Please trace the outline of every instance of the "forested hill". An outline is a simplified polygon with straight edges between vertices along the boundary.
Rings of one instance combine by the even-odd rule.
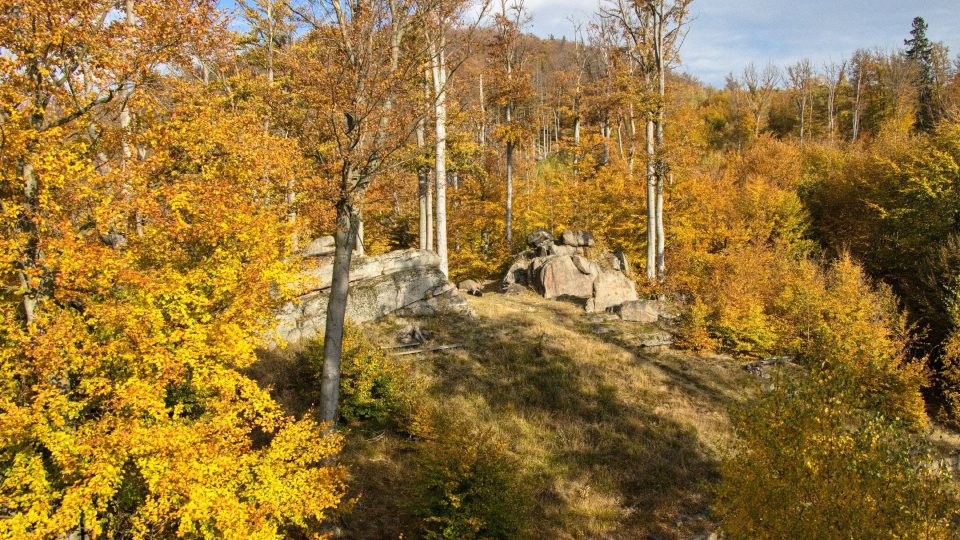
[[[241,0],[219,8],[214,0],[6,0],[0,11],[0,538],[710,538],[956,538],[960,527],[956,459],[960,396],[960,57],[927,36],[942,20],[902,20],[901,48],[880,51],[869,44],[837,61],[746,65],[717,89],[680,73],[693,0],[599,0],[595,18],[572,23],[568,39],[535,38],[521,0],[482,5],[460,0]]]

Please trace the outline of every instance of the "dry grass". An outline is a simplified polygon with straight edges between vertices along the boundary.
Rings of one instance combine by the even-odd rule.
[[[624,322],[608,315],[587,315],[575,304],[546,300],[529,293],[513,296],[494,294],[469,299],[478,317],[445,316],[417,321],[392,319],[364,328],[366,336],[383,346],[392,346],[399,329],[414,322],[434,334],[433,344],[461,343],[463,348],[397,358],[408,367],[424,409],[459,426],[494,433],[521,467],[517,483],[526,487],[533,501],[529,522],[533,538],[565,539],[580,538],[693,538],[715,528],[709,513],[711,486],[717,479],[717,461],[732,440],[727,408],[758,390],[761,381],[739,369],[740,362],[721,356],[644,348],[639,345],[656,327]],[[417,537],[413,502],[417,459],[430,447],[421,440],[378,426],[346,427],[347,445],[342,457],[350,470],[351,503],[345,505],[335,536],[362,539]],[[308,368],[296,360],[297,350],[265,352],[250,374],[272,388],[274,396],[291,414],[308,414],[317,395]],[[960,450],[960,435],[937,427],[930,436],[944,456],[956,456]],[[797,375],[785,366],[783,376]]]
[[[532,489],[535,511],[529,516],[535,538],[686,538],[709,529],[710,484],[715,480],[717,455],[730,435],[726,407],[756,387],[756,381],[738,369],[738,364],[722,357],[700,357],[674,351],[654,351],[638,347],[639,337],[653,328],[600,317],[588,317],[574,304],[544,300],[532,294],[513,296],[491,294],[471,300],[478,318],[440,317],[419,322],[435,334],[434,343],[463,343],[463,349],[403,357],[425,389],[428,405],[461,422],[495,431],[521,465],[524,477],[518,480]],[[361,538],[395,538],[404,531],[410,537],[409,508],[405,508],[417,443],[389,433],[361,433],[351,433],[345,457],[353,473],[352,485],[361,502],[343,523],[346,536]],[[371,336],[389,346],[398,328],[410,321],[388,320],[371,329]]]

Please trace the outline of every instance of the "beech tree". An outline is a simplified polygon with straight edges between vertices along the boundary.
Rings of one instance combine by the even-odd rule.
[[[528,98],[531,92],[529,86],[529,75],[522,67],[523,53],[521,45],[522,28],[530,21],[522,0],[500,0],[500,12],[495,14],[494,20],[495,38],[492,44],[493,55],[497,63],[495,68],[498,79],[498,89],[491,97],[494,103],[500,106],[503,113],[503,120],[497,128],[497,137],[505,144],[506,186],[505,213],[505,238],[508,246],[512,245],[513,211],[513,187],[514,153],[517,145],[522,141],[526,131],[525,121],[518,116],[517,106]]]
[[[300,106],[307,111],[299,133],[306,156],[313,160],[329,194],[327,202],[335,207],[335,250],[331,289],[326,316],[321,394],[321,420],[335,425],[338,407],[342,345],[351,260],[361,231],[364,200],[369,186],[389,163],[388,159],[404,146],[417,125],[416,114],[404,107],[412,101],[398,99],[416,91],[418,85],[409,83],[421,73],[423,53],[403,49],[417,23],[415,5],[407,0],[316,0],[293,8],[309,30],[296,46],[297,61],[293,69],[293,90]]]
[[[213,3],[205,0],[114,2],[56,0],[0,4],[0,132],[4,133],[0,162],[0,281],[9,287],[0,298],[0,494],[0,537],[9,538],[279,537],[286,532],[305,533],[343,497],[343,471],[329,460],[339,448],[340,438],[323,435],[313,421],[287,418],[264,390],[239,371],[251,365],[278,300],[268,293],[272,284],[289,280],[281,185],[298,157],[290,141],[264,135],[258,115],[228,106],[229,98],[173,76],[197,54],[219,46],[222,34]],[[136,131],[120,114],[135,87],[140,115]],[[130,148],[143,149],[135,159],[126,159]]]
[[[667,75],[669,68],[677,59],[692,0],[616,0],[602,10],[602,14],[617,21],[621,30],[628,40],[627,50],[636,62],[646,87],[656,96],[654,108],[647,113],[646,130],[647,178],[647,220],[648,224],[647,275],[650,280],[665,279],[665,230],[663,218],[664,185],[670,177],[669,165],[664,154],[664,130],[666,119],[666,101]]]
[[[837,91],[844,76],[846,69],[846,62],[844,61],[839,63],[831,61],[824,66],[824,76],[826,81],[828,93],[828,101],[827,105],[828,113],[828,134],[830,141],[834,140],[836,129],[836,105]]]
[[[754,122],[754,138],[758,138],[762,127],[763,116],[767,112],[772,97],[781,79],[780,69],[771,63],[766,64],[762,71],[757,69],[754,63],[750,63],[744,70],[742,77],[743,82],[749,92],[751,109]]]
[[[807,116],[806,117],[807,108],[813,82],[813,69],[809,59],[804,59],[787,68],[787,71],[796,106],[799,114],[799,138],[801,146],[804,142]]]

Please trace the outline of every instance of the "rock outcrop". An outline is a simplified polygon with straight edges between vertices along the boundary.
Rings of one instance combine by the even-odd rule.
[[[614,310],[622,320],[627,321],[645,323],[657,323],[660,317],[660,307],[658,301],[654,300],[637,300],[622,303]]]
[[[429,251],[409,249],[372,257],[354,257],[351,267],[346,319],[358,323],[372,321],[393,313],[404,315],[424,316],[443,311],[452,311],[468,315],[473,314],[466,301],[439,269],[439,256]],[[318,239],[310,243],[303,255],[313,263],[303,274],[303,289],[297,299],[283,306],[277,316],[280,339],[288,343],[294,343],[323,334],[332,276],[332,250],[327,252],[327,240]]]
[[[546,298],[570,298],[584,300],[587,312],[603,311],[621,304],[638,299],[634,282],[622,271],[626,266],[623,255],[601,254],[595,259],[590,257],[595,241],[592,234],[586,231],[564,231],[557,240],[549,231],[538,229],[528,235],[526,239],[529,249],[521,254],[508,270],[503,281],[503,288],[508,291],[515,291],[519,285],[531,288]]]

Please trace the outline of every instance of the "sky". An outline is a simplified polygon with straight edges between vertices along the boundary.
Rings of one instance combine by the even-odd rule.
[[[691,8],[693,19],[681,50],[682,68],[709,85],[722,86],[727,73],[739,73],[750,61],[762,66],[769,60],[782,67],[808,56],[818,67],[827,61],[847,58],[855,49],[877,47],[887,50],[902,46],[910,31],[912,18],[923,16],[929,25],[928,38],[948,44],[953,58],[960,50],[960,0],[694,0]],[[533,17],[529,31],[539,36],[572,36],[570,17],[588,22],[597,5],[597,0],[524,0]]]
[[[713,86],[722,86],[727,73],[739,74],[750,61],[761,66],[769,61],[783,67],[807,57],[817,66],[847,58],[858,48],[879,48],[888,51],[902,46],[908,36],[914,16],[923,16],[929,25],[928,38],[948,45],[953,59],[960,51],[960,0],[694,0],[691,6],[692,18],[686,38],[681,49],[682,69]],[[531,24],[524,30],[539,36],[572,37],[573,19],[587,26],[601,0],[523,0],[532,16]],[[235,9],[234,0],[219,0],[220,8]]]

